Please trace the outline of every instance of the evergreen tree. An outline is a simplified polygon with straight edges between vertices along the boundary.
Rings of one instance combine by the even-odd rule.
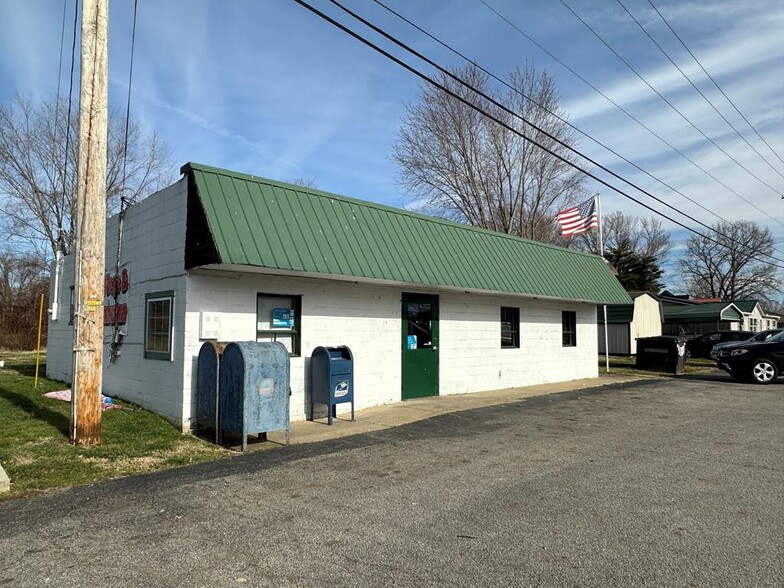
[[[622,240],[608,250],[605,257],[616,270],[618,280],[627,291],[648,291],[656,293],[663,287],[660,281],[663,272],[659,267],[654,256],[636,252],[630,243],[626,240]]]

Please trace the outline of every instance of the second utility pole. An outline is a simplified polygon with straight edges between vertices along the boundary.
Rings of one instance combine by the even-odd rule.
[[[103,318],[105,247],[108,67],[108,0],[84,0],[82,10],[78,177],[76,216],[72,221],[76,224],[74,300],[76,308],[74,319],[74,344],[71,403],[70,441],[78,445],[97,445],[101,439],[101,397],[103,353]]]

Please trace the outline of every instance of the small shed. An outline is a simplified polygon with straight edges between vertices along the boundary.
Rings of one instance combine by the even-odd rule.
[[[648,291],[628,292],[633,300],[633,304],[607,305],[607,332],[609,343],[609,353],[615,355],[636,355],[636,338],[658,336],[662,334],[662,309],[660,299]],[[600,305],[597,310],[597,322],[599,326],[597,330],[599,353],[605,353],[604,311]]]

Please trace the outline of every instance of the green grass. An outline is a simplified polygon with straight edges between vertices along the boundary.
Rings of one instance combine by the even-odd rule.
[[[644,376],[659,377],[669,377],[675,375],[658,371],[640,370],[635,367],[636,359],[634,356],[611,356],[609,357],[610,373]],[[695,358],[690,358],[686,360],[684,373],[688,374],[693,373],[704,373],[709,372],[715,369],[715,362],[709,359]],[[600,374],[602,374],[605,367],[605,356],[600,354],[599,358]]]
[[[104,411],[102,415],[101,445],[92,447],[78,447],[70,445],[68,436],[70,403],[43,397],[43,393],[66,388],[64,383],[39,377],[38,388],[34,387],[35,353],[0,352],[0,359],[6,363],[0,370],[0,462],[11,480],[11,492],[0,493],[0,499],[20,497],[47,490],[83,484],[225,457],[229,452],[190,435],[183,435],[165,419],[124,401],[118,400],[124,409]],[[45,374],[45,363],[41,364],[39,374]]]

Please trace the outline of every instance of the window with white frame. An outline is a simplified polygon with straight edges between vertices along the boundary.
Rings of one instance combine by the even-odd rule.
[[[171,360],[173,347],[173,331],[174,291],[151,292],[145,295],[145,322],[144,357],[148,359]]]

